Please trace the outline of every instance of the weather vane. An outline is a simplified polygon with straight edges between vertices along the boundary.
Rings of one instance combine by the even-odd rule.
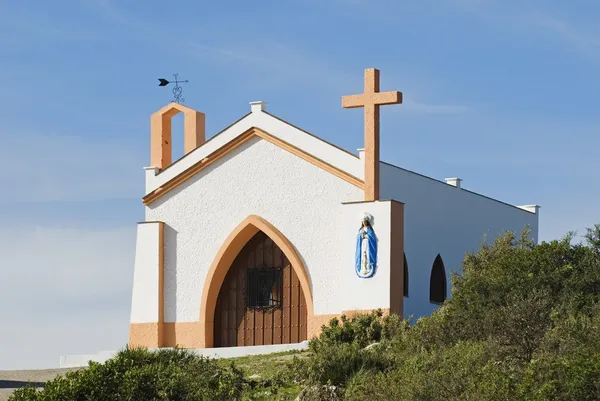
[[[174,86],[172,91],[174,96],[174,102],[181,103],[182,103],[186,100],[182,96],[182,92],[183,88],[178,84],[181,83],[186,83],[190,82],[188,80],[180,81],[178,79],[178,74],[173,74],[175,86]],[[165,86],[173,82],[162,78],[159,78],[159,86]]]

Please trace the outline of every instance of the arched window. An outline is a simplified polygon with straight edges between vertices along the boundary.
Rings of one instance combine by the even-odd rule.
[[[409,275],[407,261],[405,253],[404,254],[404,262],[403,260],[404,267],[404,271],[403,286],[404,296],[408,296],[409,292],[409,284],[408,279],[409,281]]]
[[[434,303],[443,303],[445,300],[447,295],[446,284],[446,274],[444,265],[441,256],[438,254],[435,259],[432,268],[430,279],[430,301]]]

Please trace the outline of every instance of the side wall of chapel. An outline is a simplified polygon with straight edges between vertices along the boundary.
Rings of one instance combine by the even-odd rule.
[[[527,224],[532,228],[531,237],[537,241],[539,215],[415,173],[381,162],[381,199],[395,199],[404,203],[405,224],[404,247],[408,267],[409,287],[408,296],[404,298],[404,316],[417,318],[429,314],[439,306],[429,301],[430,276],[433,263],[439,253],[446,269],[447,293],[450,298],[450,276],[452,271],[460,272],[465,253],[477,251],[487,234],[486,242],[491,242],[500,234],[506,231],[511,231],[520,234]]]

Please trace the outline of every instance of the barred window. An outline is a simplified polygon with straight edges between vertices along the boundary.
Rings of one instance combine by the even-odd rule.
[[[281,303],[282,285],[282,271],[279,267],[274,269],[249,269],[247,272],[247,283],[248,307],[253,308],[274,308],[279,307]]]

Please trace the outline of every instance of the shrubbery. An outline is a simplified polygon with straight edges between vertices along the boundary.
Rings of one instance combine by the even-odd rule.
[[[348,400],[423,400],[524,400],[528,401],[557,400],[600,400],[600,224],[587,231],[586,243],[573,245],[571,234],[561,240],[535,245],[527,240],[527,231],[519,238],[509,233],[496,239],[494,243],[465,258],[462,276],[453,276],[453,297],[430,317],[419,319],[413,327],[394,317],[384,317],[378,312],[351,320],[332,320],[319,339],[310,344],[314,355],[310,359],[294,361],[291,366],[305,386],[321,387],[326,384],[336,386],[341,398]],[[376,347],[364,349],[370,342],[380,342]]]
[[[294,383],[302,386],[300,400],[330,400],[369,401],[384,400],[413,401],[467,400],[476,401],[577,401],[600,400],[600,225],[596,225],[586,236],[586,243],[573,245],[571,234],[557,241],[535,245],[528,241],[526,232],[519,238],[509,233],[464,259],[462,276],[453,276],[452,298],[445,302],[432,316],[419,319],[414,326],[396,316],[383,316],[380,311],[350,319],[333,319],[318,338],[310,342],[309,357],[296,358],[263,386],[272,388],[260,399],[281,399],[281,394],[273,396],[278,386]],[[235,366],[224,367],[214,361],[181,350],[153,352],[142,350],[125,350],[104,364],[91,363],[89,369],[73,372],[49,382],[42,393],[33,389],[18,390],[12,397],[13,401],[55,401],[84,400],[88,401],[213,400],[257,399],[252,391],[253,383]]]
[[[113,358],[103,364],[91,362],[87,369],[70,372],[47,383],[42,392],[32,388],[26,388],[15,391],[10,399],[12,401],[69,401],[73,400],[100,401],[147,401],[152,400],[161,401],[184,400],[188,401],[229,400],[239,399],[246,384],[242,372],[234,367],[226,368],[221,367],[213,360],[201,357],[184,350],[161,350],[155,353],[144,349],[127,349],[120,352]]]

